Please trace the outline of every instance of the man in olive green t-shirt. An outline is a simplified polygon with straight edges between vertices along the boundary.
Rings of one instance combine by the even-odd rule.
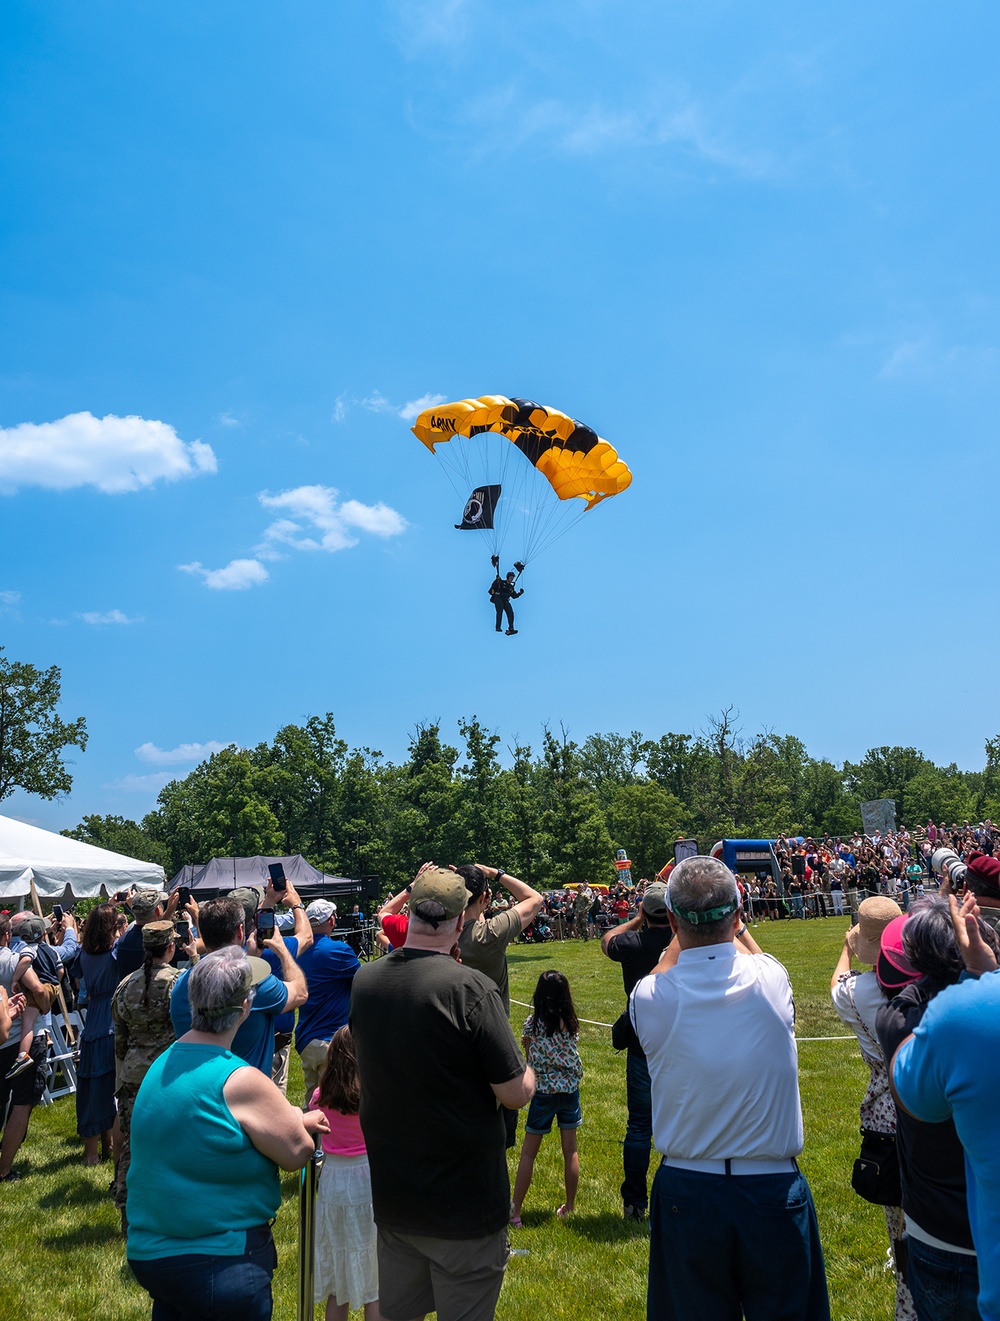
[[[479,971],[498,986],[505,1010],[510,1015],[509,979],[506,957],[507,946],[515,941],[537,916],[543,903],[542,895],[524,882],[506,873],[502,869],[469,863],[456,869],[472,897],[466,909],[464,926],[457,942],[463,965]],[[484,916],[492,898],[492,887],[501,884],[508,890],[514,902],[510,908],[489,917]],[[516,1143],[517,1110],[503,1109],[508,1149]]]
[[[510,1004],[506,950],[535,919],[543,903],[543,896],[525,883],[499,869],[478,864],[470,864],[456,868],[472,898],[465,912],[465,923],[458,942],[463,964],[481,972],[497,984],[505,1009],[509,1014]],[[503,884],[515,901],[511,907],[490,917],[485,916],[493,895],[492,885]]]

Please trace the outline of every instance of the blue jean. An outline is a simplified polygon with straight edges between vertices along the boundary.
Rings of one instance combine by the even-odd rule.
[[[661,1164],[653,1181],[650,1223],[650,1258],[646,1321],[791,1321],[830,1321],[825,1271],[814,1205],[806,1179],[798,1171],[769,1175],[731,1176],[681,1170]]]
[[[630,1048],[627,1053],[626,1079],[628,1116],[623,1148],[623,1166],[624,1178],[621,1188],[623,1204],[645,1210],[648,1203],[647,1183],[652,1135],[651,1083],[645,1054]]]
[[[981,1321],[977,1302],[979,1283],[977,1258],[936,1248],[912,1237],[907,1237],[908,1259],[907,1280],[920,1321]]]
[[[277,1262],[270,1226],[264,1225],[247,1231],[247,1251],[239,1256],[220,1256],[188,1254],[150,1260],[129,1259],[129,1264],[137,1280],[153,1300],[152,1321],[271,1321],[273,1307],[271,1281]]]

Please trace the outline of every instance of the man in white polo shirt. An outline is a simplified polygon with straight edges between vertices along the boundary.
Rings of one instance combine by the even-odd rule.
[[[791,986],[783,966],[760,950],[747,931],[735,878],[720,861],[700,856],[684,860],[671,871],[666,897],[674,937],[651,974],[637,984],[631,998],[631,1015],[651,1072],[653,1140],[663,1159],[654,1179],[650,1208],[651,1239],[647,1307],[648,1321],[722,1321],[745,1314],[759,1321],[830,1321],[822,1251],[811,1192],[795,1161],[803,1146]]]

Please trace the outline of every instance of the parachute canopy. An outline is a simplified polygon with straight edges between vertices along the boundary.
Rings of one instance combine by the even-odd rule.
[[[492,551],[499,554],[506,532],[517,528],[519,558],[525,563],[598,503],[627,489],[633,477],[612,446],[589,427],[559,411],[522,398],[487,396],[428,407],[417,418],[411,431],[440,460],[464,502],[471,485],[502,483],[504,495],[497,508],[494,528],[490,528]]]

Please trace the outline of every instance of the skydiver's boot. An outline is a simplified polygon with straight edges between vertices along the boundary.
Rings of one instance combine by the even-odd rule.
[[[509,636],[516,635],[518,631],[512,628],[506,629],[506,635]]]

